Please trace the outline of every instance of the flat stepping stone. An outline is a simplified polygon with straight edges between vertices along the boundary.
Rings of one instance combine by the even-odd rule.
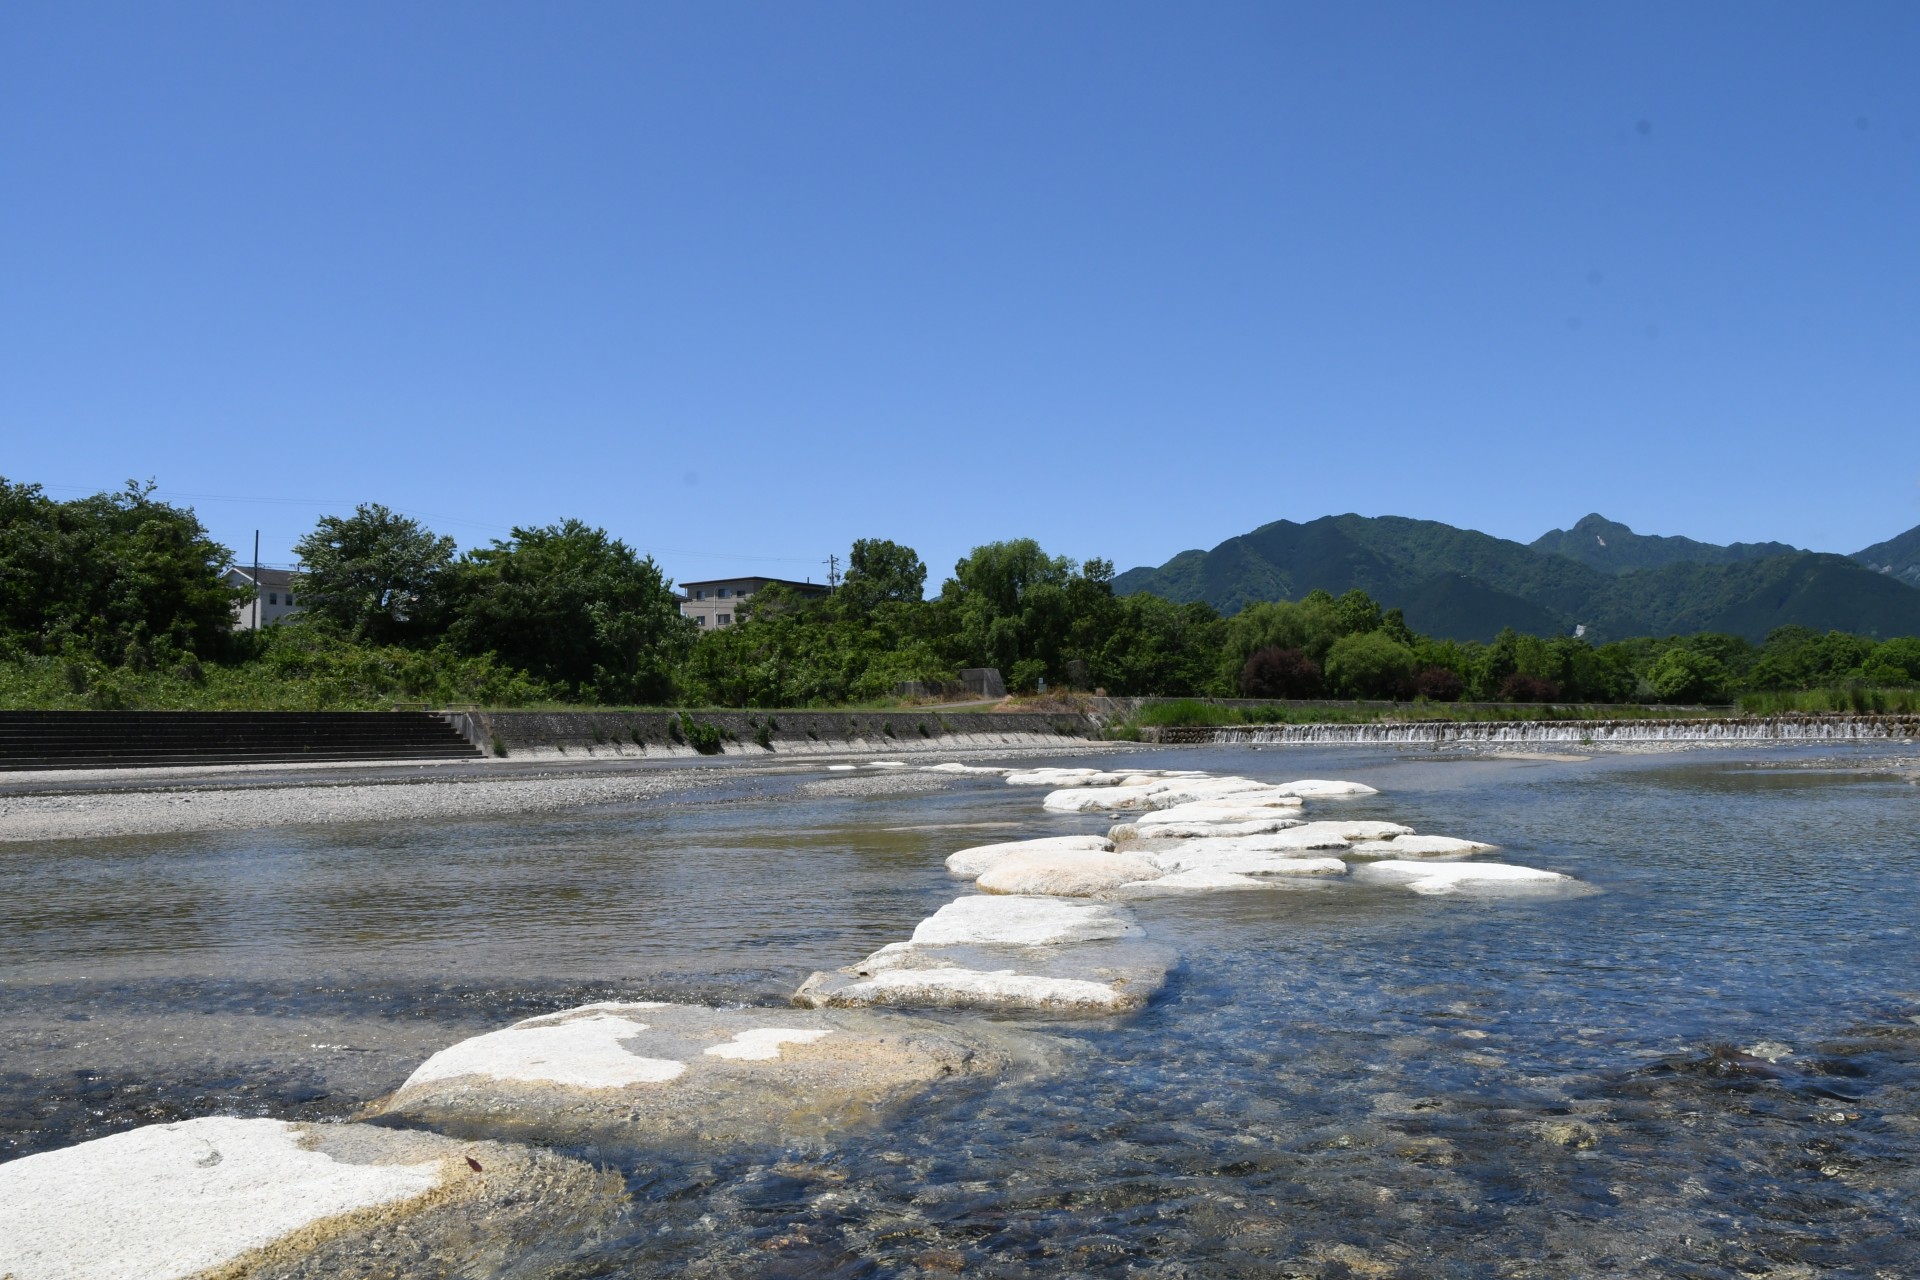
[[[1405,834],[1383,839],[1368,839],[1356,844],[1352,851],[1356,855],[1393,858],[1461,856],[1492,851],[1498,846],[1473,841],[1442,836]]]
[[[1048,851],[1087,851],[1112,852],[1115,843],[1109,838],[1091,835],[1079,835],[994,843],[962,849],[947,857],[945,865],[949,873],[972,880],[1003,859],[1018,854]]]
[[[999,860],[976,879],[976,886],[987,893],[1073,897],[1088,897],[1124,884],[1157,876],[1160,868],[1136,855],[1088,850],[1023,851]]]
[[[1198,869],[1177,872],[1153,879],[1124,885],[1114,891],[1114,896],[1126,898],[1183,893],[1254,890],[1298,890],[1313,886],[1316,882],[1310,878],[1243,874],[1231,872]]]
[[[1362,864],[1355,869],[1355,874],[1363,878],[1402,883],[1416,893],[1435,895],[1478,890],[1569,888],[1582,884],[1576,878],[1555,872],[1504,863],[1446,862],[1435,863],[1389,860]]]
[[[795,1002],[821,1007],[879,1006],[960,1008],[1080,1015],[1126,1012],[1143,1007],[1163,985],[1178,956],[1148,939],[1130,911],[1112,903],[1038,896],[978,895],[959,898],[918,924],[910,941],[888,944],[857,964],[836,971],[816,973],[796,992]]]
[[[1195,872],[1259,877],[1288,876],[1343,876],[1349,873],[1348,864],[1339,858],[1231,847],[1193,848],[1210,842],[1190,841],[1167,848],[1141,852],[1140,856],[1167,875]]]
[[[956,1028],[895,1016],[793,1009],[719,1009],[688,1005],[645,1002],[594,1004],[539,1017],[456,1044],[424,1063],[375,1113],[457,1135],[511,1135],[538,1142],[596,1142],[630,1147],[663,1143],[780,1143],[821,1140],[853,1124],[866,1122],[943,1078],[997,1073],[1016,1062],[1044,1058],[1040,1042],[991,1026]]]
[[[1179,958],[1170,949],[1135,936],[1060,945],[1029,947],[994,945],[895,943],[842,970],[814,974],[796,993],[796,1002],[821,1007],[951,1008],[1067,1016],[1099,1016],[1131,1012],[1143,1008],[1162,987]]]
[[[1293,830],[1293,834],[1305,836],[1316,835],[1328,835],[1348,841],[1369,841],[1392,840],[1413,835],[1413,828],[1400,824],[1376,820],[1354,820],[1331,819],[1310,821]]]
[[[1302,797],[1322,797],[1363,796],[1379,794],[1375,788],[1355,782],[1318,779],[1302,779],[1280,785],[1280,790]]]
[[[1145,931],[1127,909],[1104,903],[1071,901],[1039,896],[974,895],[955,899],[916,926],[910,943],[891,946],[989,945],[994,946],[1045,947],[1073,943],[1145,937]]]
[[[1257,818],[1244,820],[1215,821],[1209,820],[1188,820],[1148,824],[1143,822],[1117,825],[1109,831],[1109,837],[1118,840],[1175,839],[1266,834],[1304,825],[1299,818]]]
[[[17,1280],[173,1280],[213,1271],[250,1278],[431,1274],[461,1274],[525,1252],[529,1239],[578,1237],[612,1220],[626,1197],[618,1176],[551,1152],[505,1144],[460,1142],[436,1135],[357,1124],[312,1124],[214,1117],[140,1128],[0,1165],[0,1275]]]

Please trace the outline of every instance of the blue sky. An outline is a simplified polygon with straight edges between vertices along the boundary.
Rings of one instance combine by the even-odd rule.
[[[1435,518],[1525,540],[1596,509],[1643,531],[1852,551],[1920,521],[1920,5],[1142,4],[7,4],[0,15],[0,473],[69,496],[151,476],[244,554],[257,527],[272,562],[321,514],[371,499],[419,514],[466,545],[572,515],[610,528],[684,580],[754,570],[804,578],[862,535],[914,544],[940,579],[973,543],[1028,534],[1056,553],[1150,564],[1272,521],[1351,511]]]

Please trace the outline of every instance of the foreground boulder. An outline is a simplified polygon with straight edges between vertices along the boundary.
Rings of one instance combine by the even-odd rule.
[[[1043,1056],[1041,1043],[994,1026],[956,1028],[898,1016],[782,1009],[722,1009],[650,1002],[595,1004],[536,1018],[462,1042],[428,1059],[376,1112],[457,1135],[513,1135],[546,1142],[591,1141],[629,1146],[666,1142],[763,1143],[815,1140],[883,1116],[890,1107],[944,1078],[993,1073]]]
[[[1115,846],[1110,838],[1088,835],[1078,835],[996,843],[959,850],[945,860],[946,870],[955,875],[970,879],[975,878],[1003,859],[1017,855],[1045,852],[1084,851],[1111,852]]]
[[[586,1239],[616,1216],[625,1196],[619,1176],[549,1152],[492,1142],[460,1142],[436,1135],[359,1125],[300,1124],[266,1119],[207,1118],[137,1129],[0,1165],[0,1275],[17,1280],[171,1280],[175,1277],[268,1277],[445,1276],[492,1273],[506,1262],[537,1261],[542,1238]]]
[[[963,1008],[1073,1015],[1123,1013],[1143,1007],[1163,986],[1178,958],[1168,949],[1151,942],[1129,912],[1113,904],[1047,897],[987,895],[961,898],[920,923],[910,941],[887,945],[859,963],[837,971],[816,973],[796,992],[795,1002],[818,1007],[877,1006]]]

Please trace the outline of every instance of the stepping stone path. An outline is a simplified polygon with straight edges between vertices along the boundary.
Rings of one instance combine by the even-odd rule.
[[[1386,820],[1303,817],[1314,802],[1378,794],[1363,784],[1309,778],[1280,785],[1180,770],[1015,769],[873,761],[864,768],[1002,774],[1009,785],[1047,787],[1046,813],[1125,815],[1107,836],[1080,834],[977,846],[950,854],[946,870],[975,887],[855,965],[811,975],[784,1009],[721,1009],[651,1002],[594,1004],[526,1020],[441,1050],[362,1116],[431,1130],[214,1118],[147,1127],[0,1165],[0,1276],[12,1280],[169,1280],[211,1272],[234,1277],[491,1272],[552,1240],[579,1238],[616,1217],[625,1197],[621,1179],[538,1144],[639,1148],[662,1145],[820,1142],[849,1127],[877,1122],[915,1095],[958,1078],[1054,1068],[1070,1056],[1061,1043],[1016,1020],[931,1018],[912,1011],[963,1009],[1059,1018],[1121,1015],[1145,1007],[1180,961],[1119,900],[1160,894],[1299,889],[1358,880],[1430,895],[1569,889],[1581,883],[1557,872],[1467,859],[1494,846],[1428,834]]]

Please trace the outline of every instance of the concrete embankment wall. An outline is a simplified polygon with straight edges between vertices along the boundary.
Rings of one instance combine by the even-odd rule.
[[[868,712],[712,711],[676,712],[535,712],[509,711],[448,713],[448,718],[489,755],[631,758],[695,755],[699,726],[712,726],[719,734],[720,753],[759,755],[858,753],[908,754],[1000,746],[1058,746],[1098,735],[1098,729],[1083,717],[1064,714],[941,714],[933,710],[910,709]]]
[[[1905,740],[1920,738],[1920,716],[1902,715],[1806,716],[1700,718],[1679,720],[1620,719],[1608,720],[1447,722],[1434,721],[1345,725],[1336,724],[1154,727],[1141,730],[1143,740],[1166,744],[1238,743],[1261,744],[1332,744],[1419,745],[1535,743],[1590,744],[1637,742],[1725,742],[1797,741],[1820,742]]]

